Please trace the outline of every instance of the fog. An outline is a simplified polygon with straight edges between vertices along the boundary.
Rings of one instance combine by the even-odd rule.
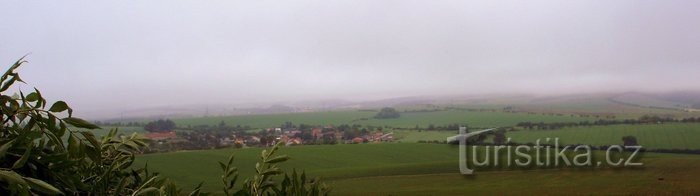
[[[553,94],[635,91],[658,92],[700,89],[697,78],[700,71],[700,1],[392,1],[378,0],[356,1],[162,1],[1,1],[0,7],[0,62],[7,66],[26,54],[29,62],[19,70],[26,83],[17,89],[28,91],[35,87],[52,100],[67,100],[77,111],[106,110],[172,105],[221,103],[236,104],[331,99],[366,100],[406,96],[508,93]]]

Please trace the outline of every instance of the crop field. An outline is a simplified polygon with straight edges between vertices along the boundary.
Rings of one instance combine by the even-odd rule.
[[[462,195],[466,193],[477,195],[542,195],[557,194],[578,195],[582,193],[589,195],[693,195],[700,191],[700,187],[696,184],[696,176],[700,175],[700,170],[697,166],[700,162],[700,157],[679,155],[672,157],[661,157],[647,156],[644,169],[629,169],[625,170],[607,169],[580,170],[574,169],[560,169],[513,171],[485,171],[472,176],[465,177],[457,173],[378,176],[344,179],[332,181],[334,195]]]
[[[551,99],[514,104],[514,107],[521,110],[539,113],[563,113],[568,114],[572,113],[581,114],[588,114],[615,115],[617,119],[634,119],[644,115],[648,115],[671,116],[677,118],[695,117],[700,116],[700,112],[686,112],[678,110],[665,109],[640,106],[635,106],[621,103],[629,103],[625,100],[613,99],[619,102],[612,102],[610,96],[599,96],[565,97],[555,98]],[[650,106],[665,107],[674,108],[667,103],[660,100],[652,100],[648,99],[643,102],[639,101],[630,103]]]
[[[407,130],[396,130],[391,132],[395,133],[393,138],[399,142],[410,142],[427,141],[445,141],[446,138],[458,134],[458,131],[429,131]]]
[[[425,128],[432,124],[439,126],[456,123],[461,124],[466,124],[472,127],[482,127],[511,126],[523,121],[540,122],[576,122],[588,120],[592,122],[595,118],[572,117],[568,115],[560,116],[554,116],[537,114],[494,112],[481,112],[448,110],[450,111],[424,112],[415,112],[401,113],[401,117],[396,119],[372,119],[376,112],[366,111],[344,111],[274,114],[238,116],[190,118],[188,119],[173,119],[178,126],[211,125],[216,125],[223,121],[228,125],[239,125],[243,126],[247,125],[254,128],[260,128],[277,127],[285,122],[289,121],[295,124],[326,125],[331,124],[335,125],[344,124],[355,124],[377,126],[386,126],[406,128],[413,128],[417,125],[422,128]]]
[[[645,191],[652,191],[649,186],[661,186],[654,193],[677,194],[697,192],[700,188],[690,183],[700,172],[696,165],[700,163],[700,156],[646,153],[642,161],[645,165],[644,169],[612,169],[608,168],[590,169],[560,169],[496,171],[482,171],[471,177],[460,176],[458,172],[458,152],[456,146],[440,144],[397,143],[393,144],[359,144],[283,147],[279,153],[289,155],[293,158],[282,165],[288,172],[293,168],[304,168],[309,175],[323,177],[333,188],[333,195],[354,195],[362,193],[369,193],[373,195],[420,194],[455,194],[465,191],[487,194],[547,193],[547,191],[573,191],[579,189],[587,189],[609,193],[631,193]],[[242,178],[252,175],[254,165],[262,148],[249,148],[245,149],[230,149],[178,152],[138,156],[136,165],[144,165],[147,161],[149,168],[175,180],[186,189],[204,181],[204,190],[216,192],[220,186],[220,169],[216,162],[225,160],[233,152],[236,156],[234,163],[240,170]],[[596,189],[614,182],[621,183],[618,190],[600,190]],[[664,177],[664,181],[657,180]]]
[[[560,144],[588,144],[597,146],[601,145],[622,144],[622,136],[635,136],[639,144],[646,148],[653,149],[663,148],[666,149],[700,149],[700,124],[696,123],[670,123],[668,124],[634,125],[618,125],[602,126],[580,127],[567,128],[556,130],[526,130],[507,132],[506,136],[512,138],[513,142],[523,143],[534,142],[538,139],[545,140],[545,138],[559,138]]]

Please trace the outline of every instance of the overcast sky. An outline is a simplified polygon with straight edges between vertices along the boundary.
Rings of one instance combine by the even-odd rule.
[[[156,1],[0,1],[0,64],[7,66],[27,53],[29,62],[19,71],[28,84],[21,87],[25,92],[36,86],[52,100],[66,100],[79,109],[143,107],[147,106],[210,103],[236,103],[320,99],[365,99],[438,94],[529,93],[542,94],[591,92],[700,90],[700,1],[687,0],[669,1],[419,1],[396,0],[308,1],[183,1],[164,0]]]

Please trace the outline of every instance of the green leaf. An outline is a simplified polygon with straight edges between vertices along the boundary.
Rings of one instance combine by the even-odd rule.
[[[268,169],[263,172],[262,171],[262,175],[277,175],[282,173],[282,171],[278,168],[271,168],[269,169]]]
[[[82,119],[73,117],[66,117],[68,118],[63,118],[63,121],[67,123],[76,127],[82,128],[93,129],[99,129],[100,127],[91,123],[88,122]]]
[[[190,196],[199,196],[200,194],[203,183],[204,182],[200,182],[197,187],[195,187],[193,191],[188,195]]]
[[[32,190],[35,190],[41,193],[49,195],[63,195],[63,194],[60,190],[49,184],[41,180],[36,179],[27,177],[23,177],[24,180],[28,183]]]
[[[134,194],[135,195],[149,195],[149,193],[155,193],[159,191],[159,189],[154,187],[150,187],[143,189]]]
[[[54,112],[62,112],[68,109],[70,109],[68,105],[63,101],[57,101],[50,107],[49,111]]]
[[[23,177],[15,172],[14,171],[0,170],[0,181],[1,181],[10,185],[26,185],[27,183],[26,181],[22,179]]]
[[[40,91],[36,88],[34,88],[35,91],[38,97],[37,104],[36,102],[35,108],[40,108],[41,106],[41,108],[45,107],[46,103],[46,102],[43,98]]]
[[[3,158],[5,155],[8,149],[12,146],[15,141],[15,139],[13,139],[6,143],[1,146],[0,147],[0,158]]]
[[[80,142],[78,138],[72,134],[69,135],[68,144],[68,150],[71,157],[79,157],[80,149]]]
[[[32,145],[28,146],[25,152],[20,159],[15,162],[12,167],[14,169],[20,168],[25,165],[25,164],[29,157],[31,153],[32,147],[31,149]]]
[[[35,92],[31,92],[33,93],[28,94],[25,98],[26,101],[31,102],[37,101],[39,98],[38,94]]]
[[[270,159],[264,162],[267,163],[271,163],[269,164],[283,162],[289,160],[290,158],[290,157],[286,155],[281,155],[283,156],[278,156],[274,158]]]
[[[228,170],[226,168],[227,166],[221,162],[218,162],[222,170],[224,171]]]

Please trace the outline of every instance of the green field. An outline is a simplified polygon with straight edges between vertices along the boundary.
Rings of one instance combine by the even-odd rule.
[[[556,130],[526,130],[507,132],[506,136],[512,138],[514,142],[523,143],[534,142],[538,139],[545,140],[545,138],[559,138],[560,144],[586,144],[598,146],[603,145],[622,144],[622,137],[630,135],[636,137],[639,144],[646,148],[653,149],[663,148],[666,149],[700,149],[700,123],[670,123],[668,124],[630,125],[619,125],[601,126],[581,127],[567,128]]]
[[[309,175],[323,177],[333,188],[333,195],[451,195],[468,193],[473,194],[502,195],[568,193],[613,194],[657,194],[688,195],[700,192],[700,188],[694,184],[696,176],[700,175],[700,156],[690,155],[644,153],[644,169],[614,169],[610,168],[513,170],[495,169],[486,169],[471,177],[464,177],[458,173],[457,146],[438,144],[422,144],[417,141],[444,141],[447,137],[455,135],[457,131],[390,130],[394,133],[395,143],[296,146],[282,148],[280,153],[290,155],[293,159],[281,166],[289,172],[293,168],[304,169]],[[371,119],[375,112],[367,111],[342,111],[236,116],[174,119],[178,126],[215,125],[223,121],[228,125],[246,125],[255,128],[278,127],[288,120],[296,124],[325,125],[353,124],[396,127],[412,129],[417,125],[423,129],[432,124],[439,126],[456,123],[476,127],[491,127],[512,126],[519,122],[569,122],[592,121],[597,119],[566,115],[562,116],[520,113],[484,112],[450,110],[434,112],[404,112],[399,119]],[[523,130],[507,132],[506,136],[520,143],[533,142],[537,139],[560,138],[560,144],[579,144],[602,145],[621,144],[623,136],[634,135],[641,145],[649,149],[700,149],[700,124],[669,123],[665,124],[596,126],[567,128],[555,130]],[[143,155],[137,158],[137,166],[148,164],[151,169],[173,179],[187,190],[204,181],[204,189],[216,193],[220,186],[220,170],[216,162],[225,160],[232,153],[236,154],[235,164],[240,170],[242,179],[252,175],[254,165],[262,148],[246,148],[197,151],[188,151]],[[601,111],[590,105],[572,105],[567,103],[567,107],[558,107],[550,102],[550,107],[537,107],[543,111],[583,111],[590,112]],[[626,112],[621,115],[635,118],[644,113],[633,107],[633,113]],[[600,106],[604,108],[610,106],[608,102],[601,101]],[[631,109],[627,105],[620,108]],[[597,157],[604,153],[598,152]]]
[[[446,138],[458,134],[458,131],[428,131],[406,130],[394,130],[394,139],[399,142],[412,142],[414,143],[420,141],[445,141]]]
[[[700,157],[696,156],[653,157],[647,155],[644,169],[595,169],[587,170],[565,169],[536,170],[516,171],[487,171],[478,173],[474,176],[468,177],[453,173],[385,176],[378,176],[337,180],[331,182],[334,189],[333,195],[477,195],[578,195],[582,194],[589,195],[695,195],[700,192],[700,188],[697,184],[697,175],[700,175],[700,170],[697,166],[700,162]]]
[[[229,125],[239,125],[243,126],[247,125],[256,128],[261,128],[278,127],[285,122],[289,121],[295,124],[325,125],[354,124],[378,126],[386,126],[406,128],[413,128],[417,125],[422,128],[425,128],[432,124],[440,126],[451,124],[466,124],[472,127],[482,127],[511,126],[523,121],[540,122],[567,122],[594,121],[595,118],[572,117],[568,115],[560,116],[555,116],[535,114],[496,112],[480,112],[448,110],[450,111],[426,112],[415,112],[401,113],[401,117],[396,119],[372,119],[376,112],[358,111],[341,111],[277,114],[234,116],[193,118],[183,119],[174,119],[177,125],[182,127],[186,126],[205,125],[217,125],[222,121]],[[365,118],[368,120],[359,120]]]
[[[560,191],[582,189],[589,189],[603,193],[631,193],[649,191],[653,193],[673,193],[677,194],[698,192],[700,188],[690,182],[700,173],[700,168],[696,167],[700,162],[700,156],[646,153],[642,161],[647,165],[642,169],[563,169],[496,171],[483,171],[472,177],[464,177],[458,174],[457,146],[436,144],[397,143],[392,144],[323,145],[319,146],[302,146],[282,148],[280,153],[289,155],[293,158],[282,166],[287,170],[294,168],[302,168],[313,176],[321,176],[334,188],[333,195],[354,195],[366,192],[371,195],[422,194],[436,195],[466,193],[501,194],[534,193],[548,193],[548,189]],[[150,168],[174,179],[186,189],[191,188],[200,182],[205,182],[204,189],[210,191],[217,191],[219,186],[220,169],[215,162],[224,160],[232,153],[236,154],[235,165],[239,167],[242,177],[251,176],[253,166],[262,149],[256,148],[180,152],[145,155],[137,157],[137,165],[142,165],[147,162]],[[612,191],[611,183],[617,183],[621,185]],[[657,182],[658,177],[666,178],[664,182]],[[596,190],[597,186],[604,189]],[[619,182],[626,179],[630,181]]]

